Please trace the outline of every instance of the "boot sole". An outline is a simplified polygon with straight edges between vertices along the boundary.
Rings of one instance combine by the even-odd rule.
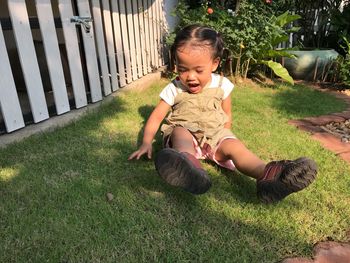
[[[304,157],[297,159],[288,165],[279,176],[279,177],[272,181],[266,181],[258,182],[257,186],[258,192],[258,198],[264,203],[272,203],[277,202],[283,199],[287,196],[295,192],[297,192],[305,188],[311,184],[315,180],[317,173],[317,167],[316,163],[312,160]]]
[[[208,176],[205,171],[194,167],[192,163],[183,155],[175,150],[170,148],[165,148],[160,151],[157,155],[155,161],[155,166],[158,173],[167,183],[173,186],[182,188],[186,191],[190,192],[194,194],[202,194],[206,192],[211,186],[211,182]]]

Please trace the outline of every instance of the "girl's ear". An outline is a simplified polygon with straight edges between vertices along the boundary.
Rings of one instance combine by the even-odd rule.
[[[220,63],[220,58],[218,57],[214,59],[212,67],[212,72],[216,71],[216,70],[218,67]]]

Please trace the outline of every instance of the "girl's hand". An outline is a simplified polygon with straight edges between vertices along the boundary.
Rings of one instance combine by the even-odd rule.
[[[130,160],[136,158],[138,160],[139,160],[141,156],[147,153],[148,160],[149,159],[151,159],[152,155],[152,146],[151,144],[143,143],[138,150],[132,153],[128,158],[128,160]]]
[[[161,100],[160,101],[156,107],[152,112],[149,118],[146,123],[143,138],[143,142],[142,144],[137,151],[133,152],[129,157],[128,160],[135,159],[135,157],[138,161],[142,155],[147,154],[148,159],[151,159],[152,155],[152,142],[159,127],[162,121],[165,117],[170,108],[170,105],[165,102],[166,101]]]

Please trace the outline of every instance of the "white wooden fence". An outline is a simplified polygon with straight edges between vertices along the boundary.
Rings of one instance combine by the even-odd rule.
[[[26,126],[28,122],[37,123],[43,121],[54,115],[59,115],[101,100],[116,90],[164,65],[164,40],[165,26],[163,12],[163,0],[80,0],[76,1],[66,0],[37,0],[33,1],[17,0],[0,1],[0,19],[0,120],[8,133]],[[28,102],[30,121],[26,121],[25,102],[21,101],[22,96]],[[38,47],[43,47],[43,53],[38,51]],[[16,56],[19,63],[15,64]],[[21,84],[20,77],[24,78]]]

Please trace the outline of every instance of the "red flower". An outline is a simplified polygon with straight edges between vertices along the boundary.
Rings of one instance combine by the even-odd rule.
[[[209,15],[213,13],[215,11],[213,9],[209,7],[207,10],[207,12]]]
[[[267,4],[271,4],[272,2],[272,0],[265,0],[266,5]]]

